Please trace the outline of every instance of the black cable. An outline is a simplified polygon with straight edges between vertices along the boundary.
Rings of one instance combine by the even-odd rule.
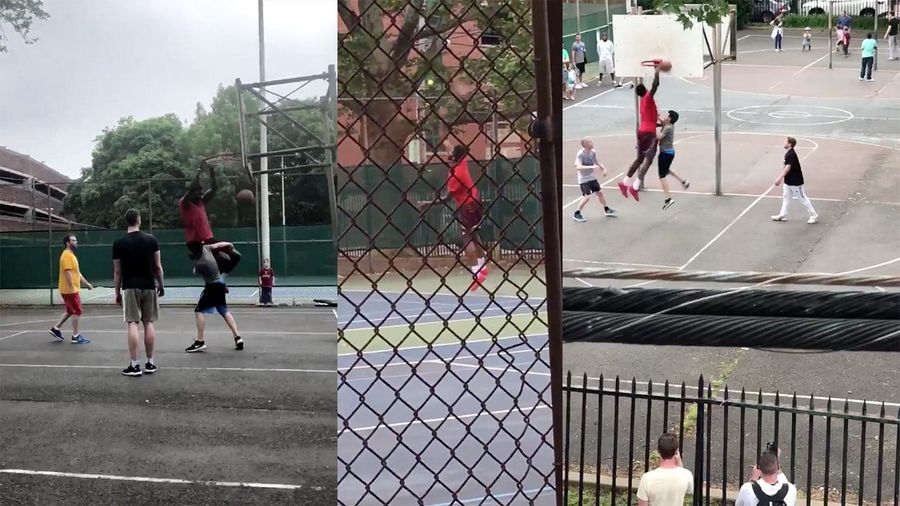
[[[855,319],[900,320],[900,293],[874,292],[786,291],[762,290],[656,289],[635,289],[563,287],[563,311],[653,314],[663,312],[669,314],[692,315]]]
[[[568,342],[607,342],[639,344],[720,347],[746,347],[818,350],[900,351],[900,321],[847,319],[748,317],[688,315],[643,315],[563,311],[563,339]]]

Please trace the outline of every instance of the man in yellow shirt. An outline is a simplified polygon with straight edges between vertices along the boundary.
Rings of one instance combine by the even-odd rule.
[[[81,275],[77,258],[74,253],[77,248],[77,238],[73,235],[66,235],[63,240],[65,248],[60,257],[59,264],[59,275],[58,288],[65,305],[65,313],[59,323],[50,329],[50,333],[60,341],[64,340],[60,327],[70,318],[72,318],[73,335],[70,341],[74,344],[86,344],[91,342],[79,333],[79,321],[82,311],[80,296],[80,289],[82,284],[90,290],[94,287]]]

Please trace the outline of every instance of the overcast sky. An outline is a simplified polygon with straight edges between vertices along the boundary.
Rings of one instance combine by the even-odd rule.
[[[129,115],[142,119],[175,112],[185,122],[192,120],[198,100],[208,106],[220,83],[230,85],[239,77],[245,82],[258,82],[258,0],[45,0],[44,7],[51,18],[34,23],[31,34],[40,40],[28,46],[7,26],[3,26],[9,38],[8,52],[0,55],[0,145],[28,155],[71,177],[79,177],[81,168],[90,165],[94,139],[102,129]],[[265,0],[266,80],[321,73],[337,61],[337,0]],[[326,87],[322,81],[307,86],[297,97],[323,95]]]

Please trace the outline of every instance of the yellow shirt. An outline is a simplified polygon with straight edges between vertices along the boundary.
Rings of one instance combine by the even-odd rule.
[[[60,294],[80,293],[80,273],[78,260],[72,251],[67,248],[63,252],[60,257],[59,266],[59,285],[58,287]],[[66,270],[72,271],[72,281],[74,285],[74,292],[70,287],[65,275]]]

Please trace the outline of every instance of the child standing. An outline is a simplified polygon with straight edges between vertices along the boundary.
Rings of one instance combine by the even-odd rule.
[[[258,274],[260,290],[260,305],[268,306],[272,306],[272,291],[274,284],[275,275],[270,266],[270,262],[268,258],[264,259],[262,267]]]
[[[566,98],[569,100],[575,100],[575,87],[577,80],[577,76],[576,71],[571,64],[572,63],[567,63],[566,66],[567,73],[566,92]]]
[[[804,31],[803,38],[803,43],[801,51],[807,51],[807,50],[811,51],[811,31],[810,27],[806,27]]]

